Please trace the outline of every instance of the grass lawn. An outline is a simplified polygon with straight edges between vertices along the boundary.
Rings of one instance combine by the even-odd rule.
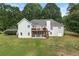
[[[79,36],[75,34],[70,32],[66,32],[64,36],[62,37],[51,37],[48,39],[20,39],[18,38],[14,35],[8,35],[0,34],[0,55],[3,56],[32,56],[33,55],[38,56],[42,56],[43,55],[44,56],[49,55],[47,56],[61,55],[79,55]]]

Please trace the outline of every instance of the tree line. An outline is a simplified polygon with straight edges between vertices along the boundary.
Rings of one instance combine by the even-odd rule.
[[[56,4],[52,3],[49,4],[49,3],[43,8],[39,5],[41,4],[35,3],[36,4],[32,3],[27,3],[24,8],[23,11],[20,11],[18,7],[14,7],[6,4],[0,4],[0,30],[3,31],[14,26],[16,26],[19,21],[23,18],[25,18],[29,20],[30,21],[33,19],[42,19],[40,18],[47,19],[55,19],[57,21],[61,22],[62,17],[61,16],[60,10],[59,6],[58,8]]]
[[[33,19],[55,19],[53,20],[57,21],[61,23],[64,23],[66,30],[72,31],[78,33],[79,33],[79,4],[78,3],[74,4],[69,4],[68,8],[67,9],[68,12],[66,16],[62,17],[61,15],[60,8],[54,3],[47,3],[45,7],[43,8],[39,5],[41,4],[35,3],[27,3],[24,8],[23,11],[20,11],[18,7],[14,7],[6,4],[0,4],[0,31],[3,31],[10,28],[14,26],[17,26],[17,23],[23,18],[25,18],[30,21]]]
[[[65,29],[73,32],[79,33],[79,4],[77,3],[73,4],[72,2],[70,5],[69,3],[68,10],[67,8],[68,14],[67,15],[63,17],[65,27],[67,28]]]

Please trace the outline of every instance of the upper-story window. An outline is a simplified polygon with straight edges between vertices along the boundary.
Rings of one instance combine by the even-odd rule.
[[[36,26],[33,25],[32,27],[34,28]]]
[[[58,29],[61,29],[61,27],[58,27]]]
[[[45,21],[45,26],[47,26],[47,23]]]
[[[30,28],[30,25],[27,25],[28,28]]]
[[[51,25],[51,30],[53,30],[53,27]]]

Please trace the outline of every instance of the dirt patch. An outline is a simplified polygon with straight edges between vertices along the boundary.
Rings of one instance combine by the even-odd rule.
[[[56,53],[58,54],[56,55],[61,56],[68,56],[68,54],[64,51],[60,51]]]
[[[58,54],[56,55],[61,56],[79,56],[79,52],[76,51],[72,52],[64,51],[60,51],[56,53]]]

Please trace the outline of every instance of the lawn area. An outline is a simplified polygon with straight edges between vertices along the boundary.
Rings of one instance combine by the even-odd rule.
[[[34,56],[32,55],[37,56],[44,56],[48,55],[48,56],[63,55],[79,55],[79,36],[75,34],[70,32],[66,32],[64,36],[62,37],[51,37],[48,39],[30,39],[32,38],[28,39],[20,39],[18,38],[14,35],[8,35],[0,34],[0,55],[3,56]]]

